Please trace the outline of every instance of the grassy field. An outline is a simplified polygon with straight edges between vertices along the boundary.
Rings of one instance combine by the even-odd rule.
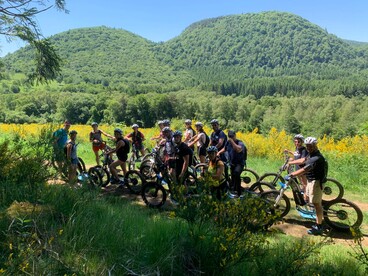
[[[190,206],[184,204],[180,207],[167,206],[162,210],[149,209],[137,200],[131,198],[126,191],[113,190],[109,193],[83,188],[76,189],[67,185],[46,185],[49,174],[44,170],[43,155],[44,143],[40,137],[32,136],[32,129],[26,130],[14,125],[13,130],[25,137],[25,141],[1,128],[0,145],[0,217],[0,274],[9,275],[150,275],[196,275],[200,274],[223,275],[367,275],[368,262],[352,239],[343,244],[338,244],[328,237],[309,237],[297,238],[275,231],[259,232],[234,219],[228,219],[228,213],[221,212],[221,206],[204,200]],[[365,179],[368,170],[364,170],[367,154],[365,148],[358,156],[354,151],[355,143],[342,154],[321,144],[321,149],[329,158],[330,176],[339,179],[344,185],[348,197],[363,201],[367,200]],[[281,132],[264,138],[254,134],[243,134],[250,152],[248,166],[260,173],[276,171],[283,162],[278,149],[270,155],[260,154],[264,150],[255,148],[260,142],[264,148],[290,147],[290,138]],[[78,129],[80,143],[78,147],[79,155],[89,164],[94,164],[94,157],[86,137],[89,131],[85,125]],[[258,209],[252,201],[245,201],[242,206],[228,205],[229,211],[242,214],[247,218]],[[144,130],[148,139],[156,130]],[[111,132],[112,126],[100,127]],[[218,211],[215,216],[207,215]]]

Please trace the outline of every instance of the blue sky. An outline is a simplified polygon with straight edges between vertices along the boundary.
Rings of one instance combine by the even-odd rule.
[[[107,0],[103,1],[89,0],[66,0],[69,14],[50,10],[37,16],[37,20],[43,35],[47,37],[71,29],[84,27],[105,26],[127,30],[155,42],[166,41],[178,35],[191,24],[204,19],[233,14],[252,13],[267,11],[284,11],[298,15],[336,35],[341,38],[359,41],[368,42],[368,0],[355,0],[349,1],[333,0],[170,0]],[[15,41],[10,44],[6,42],[5,38],[0,36],[0,56],[3,56],[9,52],[13,52],[24,44],[20,41]]]

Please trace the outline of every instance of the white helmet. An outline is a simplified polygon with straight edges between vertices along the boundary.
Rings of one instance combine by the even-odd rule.
[[[185,124],[191,124],[193,122],[189,119],[186,119],[185,122]]]
[[[307,137],[304,142],[306,143],[304,144],[317,144],[317,138],[313,137]]]
[[[133,123],[132,128],[139,128],[139,125],[138,124],[134,124]]]
[[[299,134],[296,134],[294,137],[294,139],[298,139],[302,141],[304,141],[304,139],[303,135]]]

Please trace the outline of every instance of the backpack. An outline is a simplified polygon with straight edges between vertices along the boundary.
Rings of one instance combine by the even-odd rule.
[[[325,164],[324,167],[324,173],[322,178],[321,181],[322,184],[327,182],[328,172],[328,162],[325,158],[324,160]]]
[[[204,147],[207,148],[208,148],[210,140],[209,136],[204,132],[203,132],[205,136],[205,140]]]

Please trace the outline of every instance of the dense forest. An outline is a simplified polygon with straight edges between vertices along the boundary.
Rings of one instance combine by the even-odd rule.
[[[224,126],[246,131],[256,128],[265,133],[273,126],[292,133],[299,132],[321,135],[327,134],[339,138],[349,135],[367,133],[368,102],[368,44],[343,40],[302,18],[289,13],[273,12],[235,15],[203,20],[190,25],[178,36],[166,42],[155,43],[127,31],[105,27],[96,27],[70,30],[50,37],[63,61],[62,73],[55,82],[32,87],[25,76],[32,74],[32,51],[28,46],[2,58],[3,72],[0,84],[0,122],[47,122],[69,118],[75,123],[87,123],[93,121],[129,124],[137,122],[146,127],[154,126],[156,120],[163,118],[193,118],[207,122],[214,117],[219,118]]]

